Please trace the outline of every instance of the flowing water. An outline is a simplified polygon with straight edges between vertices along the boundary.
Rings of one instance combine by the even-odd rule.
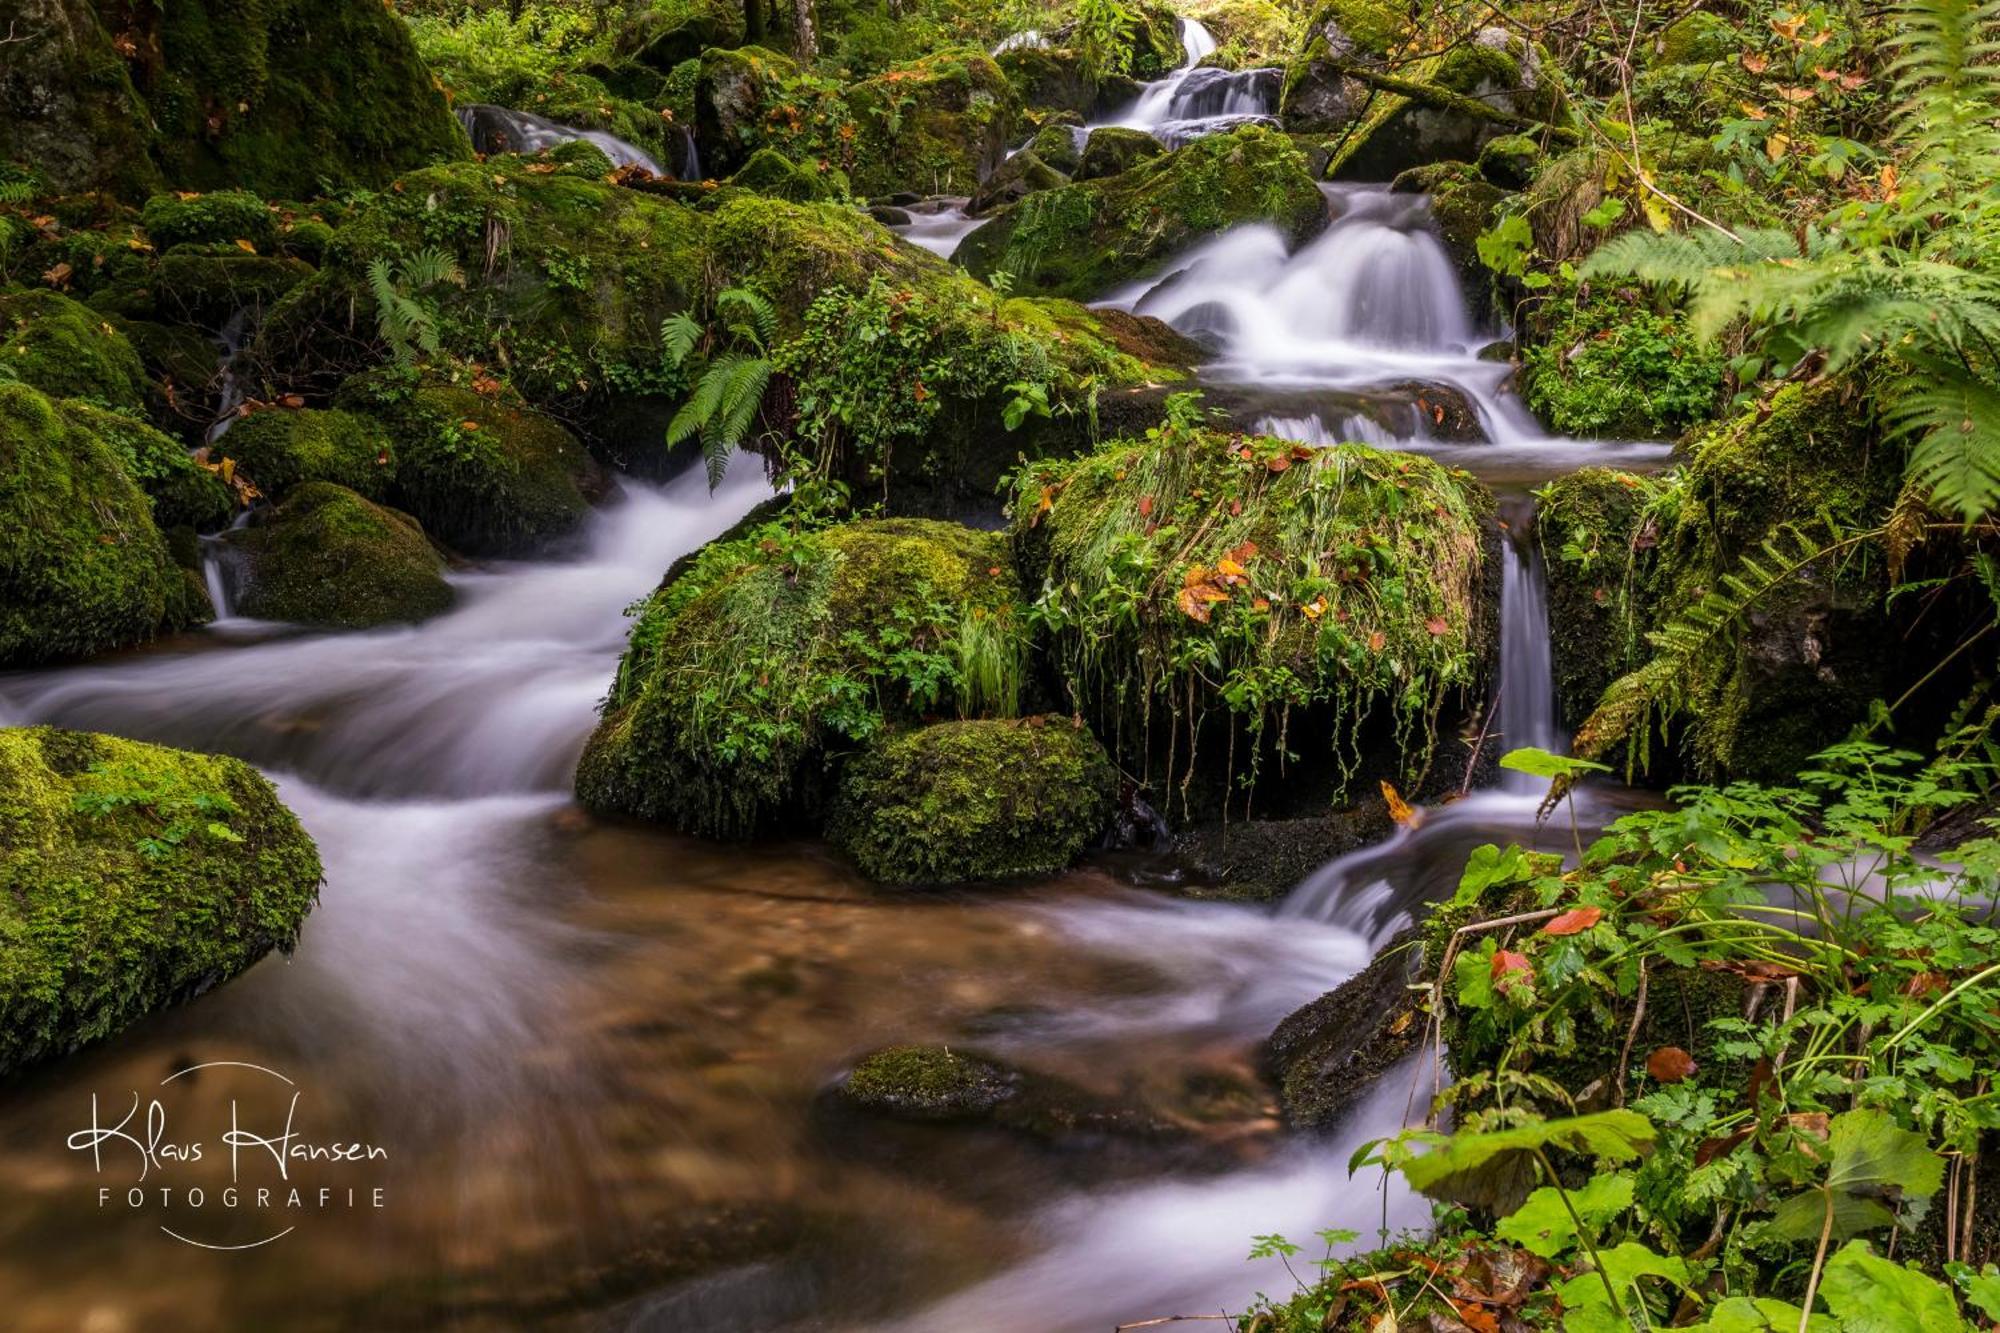
[[[535,154],[568,141],[584,140],[600,148],[616,167],[638,166],[655,175],[670,174],[655,158],[630,142],[604,131],[569,126],[532,113],[486,104],[469,104],[458,109],[458,116],[477,152],[488,154],[502,153]],[[682,179],[699,179],[699,160],[690,137],[685,137],[683,151],[692,162],[692,170],[681,173]]]
[[[657,488],[630,482],[566,559],[457,573],[455,610],[421,626],[327,636],[244,620],[102,663],[0,678],[0,722],[57,722],[241,755],[270,772],[321,848],[328,880],[296,952],[0,1091],[0,1303],[12,1328],[579,1328],[1097,1333],[1120,1321],[1239,1308],[1256,1291],[1290,1288],[1282,1268],[1243,1260],[1252,1234],[1418,1225],[1426,1209],[1399,1189],[1345,1171],[1352,1146],[1402,1122],[1412,1078],[1392,1074],[1327,1141],[1284,1138],[1253,1053],[1280,1017],[1351,975],[1424,902],[1450,892],[1468,846],[1508,838],[1561,849],[1569,829],[1535,824],[1533,785],[1475,794],[1310,877],[1277,911],[1161,898],[1087,868],[1007,893],[899,896],[868,889],[816,844],[721,846],[585,817],[567,799],[568,778],[624,641],[624,610],[679,555],[721,532],[767,492],[756,466],[739,463],[713,496],[696,474]],[[1486,476],[1532,479],[1630,451],[1543,437],[1508,391],[1415,199],[1338,192],[1336,225],[1294,255],[1254,228],[1222,238],[1119,300],[1212,341],[1211,386],[1263,406],[1269,427],[1310,439],[1357,436],[1484,461]],[[167,1079],[177,1120],[214,1125],[280,1075],[294,1084],[315,1137],[378,1145],[366,1179],[384,1193],[237,1216],[178,1199],[132,1206],[67,1136]],[[1119,1108],[1148,1132],[1079,1134],[1053,1143],[968,1127],[865,1125],[829,1112],[820,1093],[859,1054],[901,1040],[975,1046]],[[1534,548],[1508,544],[1498,726],[1509,744],[1557,742],[1545,611]],[[1368,400],[1411,380],[1453,386],[1471,401],[1488,443],[1445,442]],[[224,1185],[222,1155],[171,1177]],[[186,1246],[161,1230],[258,1248],[249,1253]],[[333,1169],[313,1166],[302,1182],[337,1184]]]
[[[1103,125],[1143,130],[1171,148],[1209,134],[1223,132],[1251,123],[1274,123],[1283,72],[1277,68],[1262,68],[1240,71],[1201,67],[1201,62],[1218,49],[1215,37],[1197,20],[1177,19],[1185,58],[1183,64],[1163,79],[1146,85],[1134,103],[1084,127],[1084,133]]]

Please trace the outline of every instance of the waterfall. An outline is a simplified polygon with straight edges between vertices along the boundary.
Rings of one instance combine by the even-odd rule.
[[[1214,36],[1198,21],[1177,18],[1185,57],[1183,65],[1162,79],[1147,85],[1136,101],[1115,116],[1086,127],[1112,126],[1144,130],[1173,148],[1193,139],[1249,123],[1273,121],[1283,74],[1276,67],[1237,71],[1199,67],[1201,61],[1218,49]]]
[[[484,154],[511,153],[530,154],[541,152],[562,142],[584,140],[600,148],[617,167],[636,165],[656,175],[669,174],[653,157],[631,143],[606,132],[565,125],[534,114],[487,104],[472,104],[459,108],[457,113],[476,151]]]
[[[1500,683],[1496,720],[1502,750],[1530,747],[1553,751],[1566,748],[1557,725],[1550,631],[1544,572],[1533,540],[1533,500],[1525,498],[1502,504],[1506,528],[1502,548]],[[1548,787],[1545,780],[1503,769],[1502,790],[1540,794]]]

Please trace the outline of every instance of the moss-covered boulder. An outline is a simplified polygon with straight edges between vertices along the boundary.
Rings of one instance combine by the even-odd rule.
[[[1594,466],[1561,477],[1542,489],[1533,527],[1545,562],[1553,666],[1560,720],[1572,729],[1584,722],[1608,685],[1643,657],[1658,525],[1648,512],[1669,491],[1659,479]]]
[[[877,519],[784,538],[759,534],[710,546],[647,602],[577,775],[578,798],[595,811],[634,815],[707,836],[744,836],[823,811],[837,753],[896,723],[942,712],[974,716],[1009,716],[1018,701],[1025,644],[1016,580],[1003,536],[936,521]]]
[[[1203,24],[1219,44],[1211,60],[1229,69],[1279,66],[1286,60],[1295,20],[1286,6],[1267,0],[1184,0],[1175,12]]]
[[[1391,86],[1363,67],[1350,67],[1349,76],[1375,84],[1360,118],[1342,130],[1326,172],[1331,179],[1361,181],[1386,180],[1412,168],[1445,161],[1474,162],[1487,142],[1524,131],[1574,141],[1562,95],[1549,62],[1535,49],[1500,29],[1486,29],[1473,40],[1399,73]]]
[[[218,448],[268,497],[281,498],[294,487],[309,482],[332,482],[373,501],[385,498],[395,478],[394,448],[389,430],[376,418],[345,410],[291,409],[275,408],[258,411],[233,424]]]
[[[310,481],[293,489],[285,500],[253,526],[229,533],[228,542],[244,561],[242,585],[235,599],[235,609],[250,617],[334,629],[361,629],[388,623],[419,621],[449,609],[453,599],[441,559],[414,518],[374,504],[342,486]]]
[[[1117,778],[1102,747],[1086,729],[1066,718],[1038,717],[1026,719],[943,723],[882,737],[845,767],[827,835],[873,881],[896,884],[950,884],[1050,875],[1064,868],[1103,831],[1115,799]]]
[[[241,760],[175,750],[111,737],[39,727],[0,730],[0,1076],[109,1036],[147,1014],[205,991],[240,973],[274,948],[290,950],[317,895],[322,870],[314,844],[263,777]]]
[[[375,413],[389,427],[396,469],[389,500],[416,517],[426,531],[448,546],[472,556],[528,555],[573,532],[588,514],[591,498],[602,487],[601,473],[583,446],[560,424],[503,395],[487,395],[459,385],[427,380],[411,385],[404,376],[391,372],[360,376],[342,387],[336,406]]]
[[[260,252],[272,248],[277,238],[277,220],[263,199],[246,190],[228,189],[204,193],[156,194],[146,201],[140,219],[154,247],[163,252],[181,244],[230,245],[243,240]]]
[[[1276,1087],[1286,1121],[1295,1128],[1322,1131],[1338,1129],[1346,1112],[1425,1038],[1428,1028],[1409,987],[1419,971],[1414,931],[1404,931],[1365,968],[1334,989],[1289,1015],[1274,1031],[1263,1052],[1263,1061]]]
[[[980,216],[1037,192],[1055,188],[1067,183],[1068,178],[1045,162],[1031,149],[1025,149],[1010,158],[982,184],[966,205],[967,215]]]
[[[56,404],[65,423],[89,432],[115,455],[126,476],[150,498],[156,525],[163,530],[184,526],[206,531],[225,525],[235,513],[235,497],[220,475],[197,462],[184,444],[134,417],[73,399]]]
[[[713,49],[702,51],[695,93],[695,132],[707,173],[716,177],[729,176],[742,167],[765,141],[764,120],[768,108],[780,102],[782,85],[798,77],[797,65],[790,58],[758,45],[731,50]]]
[[[963,241],[954,259],[981,278],[1003,270],[1015,274],[1019,289],[1091,300],[1102,296],[1116,284],[1148,274],[1197,241],[1244,222],[1268,222],[1296,243],[1314,235],[1326,222],[1326,206],[1299,150],[1284,136],[1259,126],[1203,138],[1113,178],[1079,182],[1037,194],[1003,210]]]
[[[1074,175],[1079,180],[1092,180],[1119,175],[1143,163],[1165,155],[1167,150],[1161,142],[1144,131],[1116,126],[1103,126],[1091,131],[1079,156]]]
[[[143,642],[162,631],[200,622],[213,615],[201,591],[173,561],[153,518],[152,503],[126,473],[118,449],[69,417],[48,397],[25,385],[0,383],[0,665],[16,666],[81,657]]]
[[[290,256],[251,254],[233,246],[183,246],[159,258],[152,281],[157,305],[163,313],[181,323],[214,329],[220,328],[241,311],[251,311],[253,317],[260,315],[313,273],[312,265]]]
[[[1326,0],[1309,17],[1299,49],[1286,63],[1279,101],[1279,119],[1287,130],[1297,133],[1326,133],[1343,129],[1362,115],[1370,100],[1370,85],[1355,76],[1355,68],[1385,69],[1390,55],[1406,41],[1411,26],[1404,9],[1380,0]]]
[[[1519,190],[1531,184],[1544,157],[1541,143],[1530,134],[1511,134],[1490,141],[1481,148],[1476,165],[1480,174],[1486,181],[1503,190]]]
[[[726,0],[654,0],[628,9],[626,19],[615,40],[618,55],[665,74],[710,48],[735,48],[745,40],[744,7]]]
[[[759,148],[729,180],[730,185],[800,203],[825,200],[832,197],[830,186],[815,171],[797,164],[773,148]]]
[[[57,292],[39,289],[0,294],[0,363],[6,366],[10,377],[54,397],[83,399],[109,407],[137,412],[144,407],[146,379],[143,364],[128,340],[104,317],[88,307]]]
[[[1049,628],[1047,648],[1075,707],[1116,743],[1121,766],[1198,815],[1253,798],[1266,816],[1281,816],[1318,781],[1309,765],[1335,771],[1334,791],[1370,751],[1407,792],[1426,776],[1449,705],[1464,709],[1488,677],[1495,643],[1497,590],[1488,549],[1492,501],[1476,483],[1429,460],[1352,445],[1315,449],[1289,440],[1206,431],[1170,407],[1169,423],[1144,440],[1118,441],[1075,461],[1034,464],[1020,478],[1013,523],[1026,577],[1043,588],[1039,614]]]
[[[1087,137],[1078,117],[1066,114],[1043,124],[1026,147],[1048,166],[1058,172],[1068,175],[1075,173],[1081,161],[1081,143]]]
[[[1105,98],[1103,86],[1082,54],[1071,49],[1029,45],[1010,48],[994,58],[1024,108],[1053,112],[1065,112],[1081,117],[1091,115]],[[1124,90],[1113,91],[1113,100]]]
[[[925,194],[968,194],[1001,165],[1015,136],[1019,102],[1011,85],[993,60],[978,50],[955,49],[938,52],[862,81],[848,91],[846,102],[859,132],[850,173],[856,192],[871,197],[909,189]]]
[[[91,0],[11,0],[3,11],[12,37],[0,66],[0,160],[32,164],[39,183],[53,193],[105,190],[127,198],[142,198],[161,183],[158,168],[147,152],[151,134],[150,114],[131,81],[129,69]]]
[[[469,144],[398,15],[371,0],[265,0],[251,7],[216,0],[187,0],[135,13],[130,34],[139,50],[132,76],[159,129],[155,152],[169,181],[186,189],[247,188],[269,197],[311,198],[327,186],[381,185],[399,171],[433,161],[470,156]]]
[[[856,1110],[899,1119],[933,1122],[981,1118],[1018,1093],[1020,1078],[1014,1071],[990,1061],[943,1047],[908,1045],[883,1049],[861,1059],[836,1085],[836,1095]]]

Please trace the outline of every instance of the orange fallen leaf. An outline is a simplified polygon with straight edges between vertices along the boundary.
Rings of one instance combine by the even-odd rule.
[[[1382,631],[1376,630],[1371,633],[1367,642],[1368,650],[1373,653],[1380,653],[1386,645],[1386,637]]]
[[[246,238],[238,238],[235,242],[236,247],[247,253],[253,254],[257,253],[254,244]]]
[[[1543,928],[1543,933],[1554,936],[1566,936],[1578,934],[1596,925],[1602,916],[1602,909],[1594,906],[1583,906],[1566,911],[1551,919]]]
[[[1450,627],[1447,621],[1441,617],[1431,617],[1425,623],[1425,629],[1434,637],[1443,636],[1449,632]]]
[[[1402,797],[1395,785],[1385,779],[1380,781],[1379,785],[1392,821],[1399,825],[1408,825],[1415,819],[1417,811]]]
[[[1680,1048],[1669,1046],[1655,1050],[1647,1059],[1646,1068],[1649,1076],[1662,1083],[1677,1083],[1684,1080],[1696,1072],[1698,1066],[1686,1051]]]
[[[1154,502],[1152,496],[1143,496],[1138,503],[1138,509],[1141,517],[1150,517],[1154,506]]]

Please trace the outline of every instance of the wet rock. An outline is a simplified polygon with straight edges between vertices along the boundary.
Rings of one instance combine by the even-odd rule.
[[[906,208],[884,204],[874,204],[867,209],[871,218],[887,227],[907,227],[913,223],[913,216]]]
[[[0,1076],[109,1036],[149,1013],[200,993],[240,973],[273,948],[290,949],[317,895],[322,871],[314,844],[263,777],[242,761],[85,733],[38,727],[0,730],[0,977]],[[134,791],[152,792],[150,800],[131,800]]]
[[[1433,382],[1405,381],[1388,387],[1385,392],[1404,397],[1415,418],[1413,425],[1424,438],[1454,443],[1486,443],[1488,438],[1476,408],[1464,392],[1452,386]]]
[[[1063,113],[1054,120],[1043,124],[1027,147],[1056,172],[1073,175],[1079,167],[1083,142],[1087,138],[1079,118],[1069,113]]]
[[[0,556],[0,665],[19,666],[86,656],[144,642],[161,632],[207,621],[213,613],[198,585],[174,561],[153,517],[153,503],[126,472],[125,457],[115,441],[102,436],[89,416],[65,413],[58,404],[26,384],[0,383]]]
[[[880,738],[845,767],[827,832],[829,838],[875,882],[934,885],[1045,876],[1060,871],[1100,835],[1110,814],[1117,777],[1102,747],[1089,732],[1064,717],[1035,717],[1016,720],[941,723]]]
[[[854,1109],[891,1118],[931,1122],[980,1118],[1019,1095],[1021,1080],[1019,1073],[991,1062],[942,1047],[902,1046],[879,1051],[863,1059],[834,1085],[832,1094]]]
[[[233,424],[219,445],[219,453],[236,460],[237,466],[268,498],[281,498],[294,486],[313,481],[333,482],[371,500],[385,499],[395,475],[393,440],[387,428],[374,417],[342,410],[273,408],[257,411]]]
[[[1163,156],[1167,150],[1157,139],[1143,131],[1106,125],[1090,132],[1079,158],[1075,174],[1078,180],[1090,180],[1119,175],[1144,162]]]
[[[996,208],[1013,203],[1035,192],[1055,188],[1067,183],[1067,178],[1046,163],[1031,149],[1025,149],[1010,158],[990,176],[969,201],[965,210],[969,216],[982,216]]]
[[[997,64],[982,54],[961,49],[941,51],[854,84],[846,99],[860,130],[852,173],[855,191],[869,195],[910,188],[929,194],[968,194],[1000,167],[1017,135],[1018,97]]]
[[[370,502],[338,485],[311,481],[293,489],[284,502],[252,526],[229,533],[226,541],[245,558],[245,578],[235,603],[243,615],[330,629],[357,629],[423,620],[451,608],[454,593],[444,578],[444,564],[413,518]]]
[[[299,259],[276,255],[248,254],[233,246],[204,246],[184,245],[158,259],[153,284],[159,307],[180,321],[200,327],[219,328],[239,311],[263,312],[312,274],[312,267]]]
[[[1286,64],[1279,101],[1279,119],[1287,131],[1295,133],[1325,133],[1340,130],[1356,121],[1370,105],[1372,87],[1354,76],[1352,67],[1379,68],[1402,38],[1409,22],[1401,10],[1380,0],[1329,0],[1310,15],[1299,53]]]
[[[1276,902],[1318,868],[1334,858],[1381,840],[1394,829],[1380,800],[1361,803],[1351,810],[1294,819],[1257,819],[1199,825],[1180,832],[1173,841],[1174,854],[1188,869],[1188,878],[1178,889],[1182,896],[1245,902]]]
[[[1521,132],[1537,121],[1555,123],[1565,119],[1559,91],[1542,76],[1540,54],[1500,29],[1488,29],[1477,38],[1405,73],[1407,90],[1375,89],[1361,117],[1345,128],[1327,169],[1330,179],[1360,181],[1391,179],[1412,168],[1450,161],[1471,163],[1489,141]]]
[[[777,52],[755,45],[732,50],[714,49],[702,51],[695,93],[696,139],[701,144],[705,171],[718,178],[732,174],[748,161],[761,140],[761,122],[766,106],[775,102],[780,84],[797,76],[796,62]]]
[[[1275,1029],[1264,1050],[1264,1063],[1277,1088],[1286,1123],[1298,1129],[1329,1130],[1338,1126],[1344,1113],[1370,1090],[1377,1079],[1418,1047],[1428,1028],[1409,986],[1419,976],[1418,932],[1409,928],[1393,939],[1368,967],[1333,990],[1291,1014]]]

